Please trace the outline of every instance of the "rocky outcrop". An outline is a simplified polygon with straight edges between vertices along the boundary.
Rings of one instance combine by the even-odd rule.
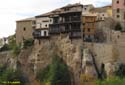
[[[114,49],[112,44],[108,44],[90,43],[83,43],[81,39],[68,39],[70,38],[66,35],[62,35],[58,36],[52,36],[51,39],[47,39],[35,40],[34,44],[35,45],[26,49],[22,49],[21,52],[18,57],[14,59],[12,56],[13,55],[5,54],[7,53],[0,54],[1,59],[2,58],[5,56],[7,62],[9,56],[9,61],[11,61],[11,64],[9,65],[16,65],[16,60],[18,60],[18,64],[20,64],[20,67],[23,72],[28,76],[31,83],[35,82],[37,81],[35,76],[37,72],[39,69],[43,69],[49,64],[50,64],[54,55],[55,54],[59,55],[65,62],[68,66],[71,73],[73,83],[75,83],[75,85],[79,85],[80,80],[80,76],[81,74],[90,75],[96,79],[98,74],[96,66],[97,68],[98,66],[100,74],[101,73],[103,73],[103,72],[101,68],[102,65],[105,69],[108,76],[109,75],[115,71],[113,62],[117,60],[116,54],[114,54],[113,56],[114,51],[116,53],[116,50],[112,50]],[[1,60],[1,63],[3,63],[4,60]],[[91,50],[91,53],[88,51]],[[97,66],[94,65],[97,64]],[[113,59],[114,58],[116,59]]]
[[[11,51],[7,51],[5,52],[0,52],[0,65],[7,65],[8,69],[10,67],[14,69],[16,69],[16,61],[17,61],[16,57],[14,57]]]

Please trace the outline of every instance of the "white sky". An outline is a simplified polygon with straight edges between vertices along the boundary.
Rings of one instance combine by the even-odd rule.
[[[15,33],[16,25],[16,20],[22,19],[25,18],[30,17],[44,13],[59,7],[61,7],[71,3],[79,3],[79,2],[83,4],[94,4],[96,6],[101,6],[109,4],[111,4],[111,1],[113,0],[1,0],[0,5],[0,38],[2,37],[6,37]]]

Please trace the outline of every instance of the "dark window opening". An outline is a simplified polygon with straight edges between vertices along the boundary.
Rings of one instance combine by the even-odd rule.
[[[47,32],[45,30],[44,32],[44,36],[47,36]]]
[[[24,26],[23,30],[26,31],[26,28]]]
[[[90,28],[88,28],[88,32],[90,32]]]
[[[121,15],[117,15],[117,18],[121,17],[119,16]]]
[[[47,27],[47,23],[45,26]]]
[[[117,13],[121,12],[120,11],[119,7],[117,10]]]
[[[41,22],[49,22],[49,20],[44,20]]]
[[[84,8],[85,10],[87,9],[85,8]]]
[[[117,0],[117,4],[119,4],[119,0]]]

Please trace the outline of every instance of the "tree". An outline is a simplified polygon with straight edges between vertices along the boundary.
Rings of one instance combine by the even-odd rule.
[[[44,82],[44,85],[48,84],[49,83],[51,85],[71,85],[70,72],[69,74],[68,66],[64,63],[62,59],[57,56],[54,56],[54,57],[51,64],[49,65],[44,69],[43,70],[38,72],[37,74],[37,78],[40,79],[41,82]]]

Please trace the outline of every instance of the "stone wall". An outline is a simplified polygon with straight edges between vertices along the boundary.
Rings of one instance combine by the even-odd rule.
[[[113,45],[112,44],[108,44],[96,43],[84,43],[87,48],[88,48],[94,53],[97,65],[98,65],[99,68],[103,62],[105,65],[106,63],[114,61],[113,60]]]
[[[33,30],[33,26],[32,21],[20,21],[16,23],[16,43],[19,44],[23,42],[24,40],[31,39],[34,37],[32,36]]]
[[[119,54],[118,57],[119,55],[119,61],[120,63],[124,63],[125,65],[125,33],[123,32],[115,31],[113,34],[112,38],[113,40],[114,45],[115,43],[115,47],[116,47]]]

